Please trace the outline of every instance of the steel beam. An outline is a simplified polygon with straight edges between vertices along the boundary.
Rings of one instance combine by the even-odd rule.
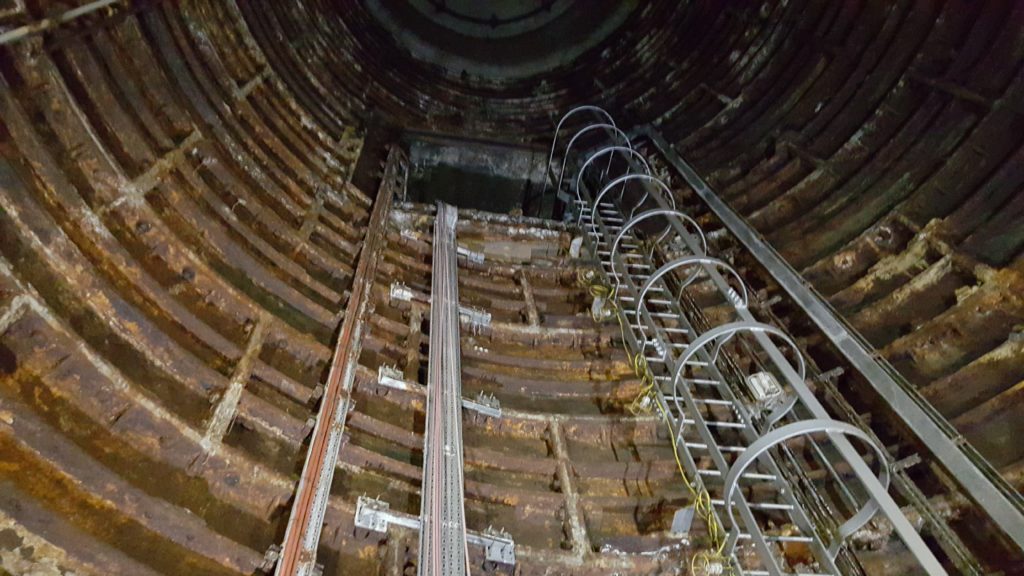
[[[352,289],[330,368],[327,382],[286,530],[280,558],[275,572],[275,576],[309,576],[316,566],[316,554],[347,415],[351,406],[351,392],[361,351],[363,330],[369,307],[376,270],[385,245],[387,223],[393,196],[392,184],[400,163],[396,148],[389,155],[384,177],[374,203],[354,277]]]
[[[458,216],[455,208],[439,202],[436,214],[433,244],[431,310],[423,474],[420,521],[421,525],[418,572],[419,576],[464,576],[468,574],[467,534],[465,525],[462,430],[461,353],[460,349],[457,247],[454,234]]]

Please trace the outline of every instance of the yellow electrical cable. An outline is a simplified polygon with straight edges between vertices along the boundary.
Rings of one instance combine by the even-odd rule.
[[[577,272],[577,281],[580,286],[588,289],[588,293],[595,298],[605,298],[617,319],[625,352],[635,375],[640,378],[641,389],[629,406],[629,410],[635,415],[650,412],[649,403],[653,402],[658,408],[662,421],[669,427],[671,444],[678,471],[693,500],[694,511],[704,520],[711,545],[710,550],[701,550],[691,557],[691,572],[696,574],[697,562],[699,558],[704,574],[708,573],[712,563],[719,563],[724,569],[722,574],[732,574],[731,566],[722,555],[726,543],[723,539],[720,527],[713,513],[713,508],[709,492],[705,488],[697,489],[686,473],[679,451],[677,435],[671,427],[665,407],[656,398],[655,388],[656,382],[646,359],[642,353],[632,354],[626,345],[624,315],[614,299],[615,289],[597,281],[593,271],[582,271]],[[592,309],[592,317],[597,322],[601,322]]]

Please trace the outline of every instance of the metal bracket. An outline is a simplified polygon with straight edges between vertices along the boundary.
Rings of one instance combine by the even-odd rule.
[[[696,510],[693,505],[678,509],[674,514],[671,523],[670,534],[677,537],[686,537],[689,533],[695,517]]]
[[[380,533],[386,533],[390,525],[394,524],[415,530],[420,530],[420,519],[412,515],[391,511],[389,503],[364,496],[359,496],[354,521],[356,527]],[[515,542],[506,531],[489,528],[481,533],[467,530],[466,543],[484,547],[485,560],[513,566],[516,562],[515,549]]]
[[[414,390],[423,386],[409,382],[403,379],[404,374],[394,366],[381,365],[378,370],[378,383],[383,386],[394,389],[406,391]]]
[[[474,401],[465,397],[462,401],[462,405],[464,409],[471,410],[490,417],[497,418],[502,418],[502,412],[499,400],[492,394],[486,394],[481,390]]]
[[[485,310],[463,305],[459,305],[459,312],[460,320],[469,323],[472,328],[476,328],[489,327],[491,323],[491,314]],[[390,285],[389,296],[392,302],[411,302],[415,301],[425,303],[429,303],[429,298],[413,290],[401,282],[394,282]]]
[[[464,257],[471,262],[481,264],[485,262],[485,253],[474,251],[462,246],[457,246],[457,255]]]
[[[482,546],[484,549],[486,561],[515,566],[516,561],[515,554],[515,543],[510,534],[503,530],[497,530],[490,526],[487,530],[482,533],[467,532],[467,543]]]
[[[413,392],[421,394],[425,393],[425,387],[418,383],[404,380],[402,372],[393,366],[381,365],[378,370],[378,383],[382,386],[397,390]],[[481,390],[475,399],[462,398],[462,408],[479,413],[487,417],[502,418],[502,412],[499,400],[491,394],[486,394]]]
[[[269,546],[265,553],[263,560],[257,570],[264,573],[271,573],[279,560],[282,548],[278,545],[274,544]]]
[[[491,323],[491,314],[487,311],[467,306],[459,305],[459,312],[460,320],[467,322],[473,328],[489,327]]]
[[[389,296],[391,301],[410,302],[417,298],[414,291],[403,283],[399,282],[394,282],[390,285]]]

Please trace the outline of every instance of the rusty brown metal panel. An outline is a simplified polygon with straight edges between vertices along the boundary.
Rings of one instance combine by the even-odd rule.
[[[350,407],[350,396],[356,373],[356,366],[362,347],[364,324],[370,311],[370,289],[373,284],[385,239],[385,233],[393,195],[391,176],[398,170],[399,155],[396,148],[389,156],[386,173],[376,197],[355,273],[352,291],[338,338],[312,438],[300,479],[286,530],[276,574],[290,576],[308,571],[316,561],[316,546],[322,526],[322,511],[318,513],[313,507],[323,506],[328,496],[340,446],[340,439]],[[329,446],[332,434],[339,436],[334,447]]]

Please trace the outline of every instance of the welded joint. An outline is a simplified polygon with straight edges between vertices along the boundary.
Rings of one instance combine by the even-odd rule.
[[[194,153],[198,144],[204,138],[202,133],[199,129],[195,129],[172,150],[156,161],[143,173],[122,188],[120,195],[98,209],[101,214],[106,213],[124,203],[139,201],[160,184],[166,175],[184,162],[187,154]]]
[[[390,504],[382,500],[360,496],[357,501],[354,523],[357,528],[379,533],[386,533],[392,524],[419,531],[421,524],[419,517],[390,510]],[[516,561],[515,550],[515,542],[506,531],[490,527],[483,532],[466,531],[466,540],[469,544],[483,547],[486,561],[515,566]]]
[[[235,100],[245,100],[250,94],[258,85],[263,83],[268,77],[270,73],[269,68],[263,68],[260,72],[240,86],[236,86],[234,93]]]

